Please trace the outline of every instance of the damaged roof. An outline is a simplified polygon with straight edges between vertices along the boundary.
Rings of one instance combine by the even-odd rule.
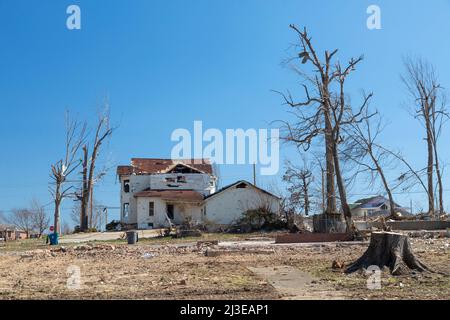
[[[205,200],[216,195],[229,189],[234,186],[239,186],[237,185],[243,184],[248,185],[270,196],[274,197],[278,199],[282,199],[281,198],[265,190],[260,188],[245,180],[239,180],[218,190],[214,193],[210,194],[205,197]]]
[[[175,201],[203,201],[203,196],[201,193],[191,190],[148,190],[150,189],[144,191],[136,193],[133,197],[159,197],[164,200]]]
[[[213,174],[213,169],[209,159],[179,159],[175,160],[169,159],[141,158],[131,158],[131,165],[125,166],[117,166],[117,173],[119,176],[124,175],[129,175],[134,174],[138,175],[147,174],[166,173],[175,167],[180,164],[193,169],[202,173]]]
[[[362,208],[367,208],[365,209],[372,208],[378,208],[384,204],[389,202],[390,201],[383,196],[375,196],[373,197],[360,199],[358,200],[353,204],[355,206],[351,209]],[[394,203],[396,208],[402,208],[396,203]]]

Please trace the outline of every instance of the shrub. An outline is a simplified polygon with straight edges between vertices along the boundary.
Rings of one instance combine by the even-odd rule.
[[[243,232],[262,231],[260,230],[268,231],[286,229],[287,225],[286,221],[276,214],[262,207],[257,209],[251,209],[244,212],[241,218],[236,221],[231,227],[229,231],[234,232]]]

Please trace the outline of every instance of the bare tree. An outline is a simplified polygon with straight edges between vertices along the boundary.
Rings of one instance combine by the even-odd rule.
[[[66,112],[65,121],[65,127],[66,131],[65,138],[65,153],[63,158],[51,165],[51,174],[50,176],[53,182],[49,190],[54,201],[54,228],[55,232],[59,232],[60,208],[61,204],[64,198],[67,198],[71,193],[72,185],[67,185],[68,177],[80,166],[81,162],[78,156],[78,152],[84,142],[86,129],[86,124],[81,124],[77,121],[70,118],[69,112]]]
[[[312,66],[312,75],[306,73],[295,66],[291,65],[296,72],[305,80],[302,85],[306,99],[300,102],[295,102],[290,92],[280,93],[296,118],[295,122],[283,121],[283,137],[285,141],[292,142],[306,151],[310,148],[312,141],[319,137],[324,137],[325,155],[326,195],[326,214],[337,213],[336,205],[335,184],[337,182],[342,210],[346,220],[348,230],[351,226],[351,212],[347,202],[346,187],[341,170],[339,155],[339,145],[342,141],[341,131],[344,126],[357,121],[361,121],[361,112],[372,96],[371,94],[365,96],[363,102],[358,111],[354,112],[346,96],[345,85],[347,77],[354,71],[363,58],[352,59],[343,67],[333,59],[338,50],[325,51],[323,61],[319,57],[305,28],[302,32],[293,25],[289,26],[299,35],[300,44],[296,47],[301,48],[297,58],[288,61],[291,62],[300,59],[302,64],[308,64]]]
[[[98,202],[93,198],[93,209],[92,218],[89,224],[89,227],[99,230],[107,223],[106,219],[107,215],[107,211],[106,207]],[[70,214],[70,218],[75,225],[79,227],[80,222],[81,202],[77,202],[73,207]]]
[[[433,66],[427,62],[421,59],[404,58],[405,73],[402,77],[403,82],[408,90],[413,100],[414,105],[413,112],[414,117],[419,120],[425,130],[425,140],[427,144],[427,163],[426,172],[427,178],[428,212],[430,216],[435,214],[434,176],[436,176],[438,187],[439,206],[438,211],[441,215],[444,211],[442,174],[439,162],[438,144],[438,140],[441,134],[444,121],[448,118],[445,102],[445,97],[443,93],[443,89],[439,83]]]
[[[102,144],[106,139],[112,135],[114,128],[110,128],[109,109],[107,104],[99,114],[98,121],[96,126],[92,144],[92,150],[89,154],[89,145],[87,144],[83,145],[82,178],[82,189],[79,198],[81,202],[81,216],[80,227],[81,231],[85,231],[90,227],[92,227],[93,217],[93,194],[94,184],[106,174],[105,170],[98,172],[96,170],[96,162],[100,152]],[[88,207],[90,207],[89,214],[88,213]]]
[[[25,231],[27,238],[29,237],[30,233],[33,229],[33,213],[27,209],[13,209],[11,213],[7,219],[8,223],[12,224],[18,228],[19,229]]]
[[[406,171],[402,172],[396,180],[397,184],[391,189],[395,189],[398,187],[402,186],[402,190],[405,191],[409,190],[413,187],[418,184],[422,187],[426,194],[428,195],[428,189],[425,182],[422,178],[422,174],[427,169],[416,170],[402,154],[401,152],[391,150],[377,143],[373,143],[377,148],[396,159],[400,161],[407,169]]]
[[[314,179],[313,172],[311,166],[311,164],[307,162],[306,158],[303,158],[303,166],[301,167],[296,166],[289,162],[286,163],[286,171],[283,176],[283,180],[288,183],[288,188],[289,195],[287,199],[288,201],[288,206],[291,208],[296,209],[295,211],[303,213],[307,216],[309,215],[311,206],[310,193],[310,186]]]
[[[50,218],[47,214],[44,207],[41,205],[37,199],[32,199],[32,200],[30,204],[30,210],[32,214],[32,219],[33,229],[35,229],[38,233],[39,237],[41,237],[44,231],[49,227],[50,223]]]
[[[385,171],[386,167],[390,166],[393,160],[392,153],[388,152],[386,148],[380,148],[377,140],[384,127],[381,118],[378,113],[372,114],[369,118],[368,109],[364,111],[367,115],[362,123],[353,123],[346,131],[347,135],[350,139],[347,141],[345,150],[343,150],[344,157],[353,161],[358,167],[355,174],[364,173],[368,173],[370,178],[370,185],[374,185],[375,181],[379,178],[388,197],[390,208],[390,216],[393,218],[398,218],[395,209],[395,204],[391,187],[386,176]]]

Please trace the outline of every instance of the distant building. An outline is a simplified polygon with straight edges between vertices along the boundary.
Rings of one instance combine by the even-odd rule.
[[[216,192],[217,178],[214,173],[211,163],[206,159],[179,160],[163,159],[133,158],[130,166],[118,166],[117,171],[121,185],[121,223],[132,225],[139,229],[146,229],[166,227],[170,224],[181,224],[187,221],[198,224],[203,224],[212,228],[228,225],[241,216],[244,211],[257,208],[262,202],[266,202],[275,212],[279,212],[279,198],[245,181],[238,181]]]
[[[5,241],[18,240],[27,238],[27,234],[25,230],[21,230],[15,226],[10,224],[0,224],[0,240]]]
[[[390,216],[390,205],[389,200],[382,196],[375,196],[368,198],[360,199],[350,205],[352,216],[354,220],[365,220],[379,216]],[[412,214],[406,209],[395,203],[395,212],[402,216],[409,216]]]

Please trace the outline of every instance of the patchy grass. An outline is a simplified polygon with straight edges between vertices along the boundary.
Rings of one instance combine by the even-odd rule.
[[[318,290],[327,299],[328,293],[339,292],[341,296],[356,299],[448,299],[450,295],[450,277],[438,274],[420,274],[413,276],[394,277],[387,272],[382,273],[382,290],[367,290],[367,276],[362,271],[347,275],[340,270],[332,270],[332,260],[340,260],[347,264],[358,258],[367,248],[367,244],[348,244],[273,245],[271,254],[232,253],[215,257],[206,257],[195,245],[197,240],[241,241],[249,238],[274,236],[266,233],[248,234],[204,234],[200,237],[194,237],[177,239],[167,238],[143,239],[136,245],[130,246],[123,240],[88,242],[92,245],[111,244],[116,248],[105,249],[56,251],[40,250],[33,254],[22,252],[34,249],[50,248],[37,239],[10,242],[0,248],[2,255],[0,262],[0,299],[49,299],[54,298],[91,299],[277,299],[281,296],[268,282],[250,271],[249,267],[291,266],[307,273],[315,279],[312,289]],[[416,240],[411,244],[418,257],[433,270],[450,273],[450,253],[447,249],[448,239]],[[67,268],[75,264],[81,268],[82,290],[67,290]],[[63,245],[67,248],[80,244]]]
[[[48,246],[49,245],[45,244],[45,240],[44,238],[42,239],[28,239],[18,240],[12,241],[0,242],[0,252],[5,252],[16,251],[20,252],[25,251],[37,249],[47,248]]]

